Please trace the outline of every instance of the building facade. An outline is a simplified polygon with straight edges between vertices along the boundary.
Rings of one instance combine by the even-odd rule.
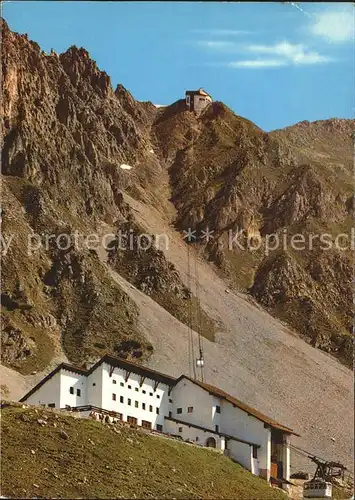
[[[191,91],[186,91],[185,96],[185,101],[186,107],[189,111],[193,111],[199,113],[209,105],[212,101],[212,97],[206,92],[201,88],[200,89]]]
[[[290,468],[290,440],[293,430],[280,424],[219,389],[183,375],[177,379],[125,360],[106,355],[88,369],[78,368],[62,363],[22,398],[21,402],[55,408],[82,411],[82,416],[87,416],[92,408],[101,409],[113,413],[119,420],[170,435],[177,436],[186,441],[218,449],[253,473],[262,477],[269,481],[271,477],[280,480],[289,480]]]

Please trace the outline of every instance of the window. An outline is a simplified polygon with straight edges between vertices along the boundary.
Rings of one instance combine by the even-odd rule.
[[[169,403],[173,403],[173,400],[169,398]]]
[[[139,406],[139,402],[137,401],[135,401],[135,407],[138,408]]]
[[[124,403],[124,399],[123,396],[120,396],[120,403]]]
[[[151,404],[149,407],[149,411],[152,412],[153,411],[153,407]]]
[[[144,403],[142,403],[142,409],[145,410],[146,408],[146,404]]]
[[[142,427],[144,428],[151,429],[152,427],[152,426],[151,422],[143,420],[142,421]]]
[[[177,414],[181,414],[182,412],[182,408],[177,408]]]
[[[146,394],[146,390],[142,390],[142,393],[145,394]]]
[[[169,411],[169,418],[172,418],[172,413],[173,412]]]
[[[123,387],[124,387],[124,383],[122,382],[120,382],[120,386]]]
[[[178,430],[179,433],[182,433],[183,431],[183,427],[179,427]]]
[[[220,415],[221,411],[221,407],[217,405],[216,408],[216,413],[219,413]]]
[[[159,409],[160,408],[156,407],[156,414],[159,414]]]
[[[139,392],[139,388],[137,386],[135,389],[136,392]]]
[[[69,392],[71,393],[69,394],[74,394],[74,387],[70,387]]]
[[[127,422],[131,424],[137,425],[137,418],[131,416],[127,416]]]
[[[197,443],[199,441],[199,437],[197,435],[195,440],[196,440]]]
[[[96,383],[95,382],[91,385],[96,386]]]
[[[112,381],[113,384],[117,384],[117,382],[114,378]]]
[[[131,385],[128,385],[128,389],[131,389]]]
[[[193,411],[193,407],[188,407],[187,409],[187,413],[192,413]]]
[[[131,405],[131,399],[128,398],[127,403],[129,405]]]
[[[153,393],[151,392],[148,394],[151,396],[153,396]]]
[[[112,400],[115,401],[116,401],[116,394],[114,393],[112,393]]]
[[[160,399],[160,395],[156,395],[157,398]]]
[[[219,430],[219,425],[216,425],[215,428],[215,430],[218,434]]]
[[[257,453],[258,449],[257,451],[257,446],[253,445],[252,449],[253,448],[252,452],[253,450],[253,458],[256,459],[258,458]]]
[[[55,408],[55,403],[52,403],[48,404],[48,407],[51,408]]]
[[[81,389],[77,389],[76,393],[79,398],[81,395]]]
[[[160,432],[164,431],[163,430],[163,426],[161,424],[157,424],[156,426],[156,430]]]

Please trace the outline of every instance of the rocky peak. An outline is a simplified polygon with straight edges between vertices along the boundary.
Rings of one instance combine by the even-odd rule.
[[[110,78],[106,72],[99,70],[95,62],[90,57],[89,53],[83,48],[78,48],[75,46],[71,46],[67,51],[59,55],[59,59],[65,72],[66,72],[69,77],[72,84],[79,90],[78,87],[85,81],[90,84],[94,92],[97,92],[100,97],[104,97],[108,95],[109,91],[112,90]]]
[[[140,129],[148,130],[156,116],[157,112],[157,108],[150,102],[142,102],[136,101],[132,95],[122,84],[118,84],[115,90],[115,95],[123,108],[135,121],[139,125]]]
[[[60,228],[69,226],[90,231],[102,222],[116,227],[130,217],[129,225],[133,226],[135,215],[123,202],[123,191],[143,204],[152,205],[178,229],[212,230],[212,244],[203,246],[204,255],[222,268],[235,285],[249,291],[277,315],[280,311],[279,301],[285,299],[282,317],[303,333],[309,331],[316,339],[325,325],[328,337],[336,338],[348,335],[350,306],[341,299],[351,288],[347,281],[341,290],[336,285],[336,276],[331,274],[315,283],[319,270],[310,260],[321,261],[320,255],[270,255],[270,261],[263,259],[266,236],[271,232],[305,232],[317,229],[337,231],[347,226],[353,205],[352,188],[352,133],[355,121],[333,119],[322,122],[303,122],[283,130],[267,133],[220,102],[214,102],[198,115],[187,110],[183,98],[159,110],[151,102],[139,102],[120,84],[113,93],[109,76],[98,68],[85,49],[72,46],[65,53],[47,55],[26,36],[12,33],[3,20],[3,71],[2,128],[4,138],[2,168],[11,206],[18,207],[12,223],[22,231],[52,234]],[[8,258],[2,286],[12,298],[13,279],[25,278],[31,285],[32,309],[55,315],[61,337],[65,336],[68,353],[75,346],[75,356],[80,359],[80,342],[85,342],[89,352],[95,342],[91,337],[97,324],[102,324],[106,346],[113,345],[109,337],[125,296],[118,288],[113,295],[97,261],[86,254],[77,264],[83,270],[90,266],[93,286],[110,304],[117,300],[118,306],[111,311],[104,300],[88,311],[85,305],[87,291],[78,274],[69,274],[76,258],[67,263],[58,256],[42,251],[42,263],[28,263],[24,253]],[[111,264],[130,281],[152,296],[168,310],[181,312],[181,317],[185,322],[185,291],[181,280],[163,254],[158,252],[121,252],[117,250],[111,253]],[[228,250],[228,230],[244,230],[244,239],[262,240],[260,252]],[[21,321],[13,324],[15,341],[28,331],[28,319],[21,317]],[[120,317],[123,327],[117,324],[114,333],[126,331],[128,336],[135,334],[126,317]],[[43,282],[43,261],[55,274],[56,279],[50,284]],[[49,312],[42,290],[44,286],[53,288]],[[340,269],[345,269],[344,276],[351,267],[345,254],[339,254]],[[307,298],[296,300],[302,283],[307,283]],[[3,227],[12,231],[5,208]],[[304,318],[311,302],[312,319]],[[323,313],[328,317],[327,326],[320,319]],[[126,171],[120,168],[123,164],[132,167]],[[174,202],[176,212],[172,211],[169,202]],[[89,311],[94,319],[87,321]],[[350,352],[345,342],[344,352]]]

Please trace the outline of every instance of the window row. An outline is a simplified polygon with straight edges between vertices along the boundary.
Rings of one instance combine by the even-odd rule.
[[[144,428],[148,429],[152,429],[152,423],[149,421],[142,420],[141,422],[141,426]],[[127,416],[127,422],[136,426],[138,421],[136,417],[131,416]],[[156,430],[160,432],[164,431],[163,430],[163,426],[161,424],[157,424],[156,426]]]
[[[117,380],[113,379],[112,382],[113,384],[117,384]],[[122,382],[120,382],[120,386],[123,387],[124,387],[125,384]],[[158,394],[156,394],[156,398],[159,399],[160,399],[161,396]],[[128,390],[129,389],[132,389],[132,387],[131,385],[127,385]],[[154,394],[153,392],[149,392],[149,396],[153,396]],[[135,391],[138,392],[139,392],[139,388],[137,387],[135,387]],[[142,392],[144,394],[146,394],[146,390],[143,389]]]
[[[221,407],[217,405],[216,406],[216,413],[220,414],[221,412]],[[191,407],[187,407],[187,413],[193,413],[193,407],[189,406]],[[177,408],[177,414],[182,414],[182,412],[183,412],[181,407],[179,408]]]
[[[220,414],[221,412],[221,407],[217,405],[216,406],[216,413]],[[193,407],[189,406],[191,407],[187,407],[187,413],[193,413]],[[182,412],[183,412],[181,407],[179,408],[177,408],[177,414],[182,414]]]
[[[131,406],[132,404],[132,400],[129,398],[127,398],[127,405]],[[117,397],[115,393],[112,393],[112,400],[115,401],[117,400]],[[139,408],[139,403],[138,401],[134,401],[134,406],[137,408]],[[120,400],[119,398],[120,403],[124,404],[124,397],[122,396],[120,396]],[[144,410],[146,410],[146,403],[141,403],[143,411]],[[151,405],[149,405],[149,411],[152,412],[153,410],[153,406]],[[159,414],[159,409],[160,408],[156,407],[156,413]]]

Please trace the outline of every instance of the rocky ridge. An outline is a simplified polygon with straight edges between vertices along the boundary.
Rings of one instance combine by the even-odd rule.
[[[156,209],[179,230],[192,228],[200,232],[208,227],[213,233],[213,240],[199,244],[206,258],[218,266],[231,284],[251,294],[274,314],[287,322],[311,343],[349,362],[351,357],[351,252],[338,250],[297,252],[281,249],[265,254],[267,237],[273,233],[280,235],[286,228],[289,235],[327,230],[335,237],[339,230],[350,228],[352,211],[351,168],[351,135],[355,121],[341,120],[300,124],[267,134],[249,121],[236,115],[222,103],[216,101],[199,116],[186,112],[182,100],[158,110],[153,104],[137,102],[122,85],[112,88],[109,76],[98,68],[84,48],[71,47],[63,54],[46,54],[26,36],[14,33],[3,23],[2,48],[2,74],[3,78],[2,123],[3,142],[2,167],[4,202],[2,229],[6,240],[16,233],[16,242],[3,257],[3,362],[25,373],[48,366],[54,351],[63,351],[70,360],[80,363],[100,355],[106,350],[144,360],[154,350],[137,326],[137,311],[134,303],[110,277],[94,251],[69,245],[68,249],[60,250],[44,240],[46,235],[74,234],[77,229],[85,235],[97,231],[103,222],[115,232],[128,226],[135,229],[135,239],[142,230],[131,207],[123,202],[123,192]],[[185,323],[189,322],[186,298],[190,296],[183,278],[159,250],[121,252],[113,245],[109,254],[109,265]],[[260,248],[254,251],[228,247],[228,233],[242,229],[242,242],[260,242]],[[212,339],[215,326],[194,298],[204,320],[204,332]],[[40,246],[28,257],[28,241],[41,234]],[[131,166],[131,170],[121,170],[122,164]]]

